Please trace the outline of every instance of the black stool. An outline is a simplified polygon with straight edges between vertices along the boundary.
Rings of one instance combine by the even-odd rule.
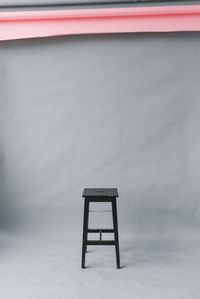
[[[83,195],[81,196],[85,198],[84,209],[83,231],[82,250],[82,262],[81,267],[85,269],[85,255],[87,251],[87,245],[113,245],[115,246],[116,256],[116,260],[117,268],[121,268],[120,267],[119,244],[118,231],[117,212],[116,199],[118,196],[118,192],[116,188],[101,188],[103,189],[95,188],[84,188]],[[89,212],[90,212],[89,207],[90,202],[111,202],[112,206],[113,226],[113,228],[109,229],[90,229],[88,228]],[[102,240],[102,233],[114,233],[114,240]],[[100,239],[98,240],[88,240],[88,233],[99,233],[100,235]]]

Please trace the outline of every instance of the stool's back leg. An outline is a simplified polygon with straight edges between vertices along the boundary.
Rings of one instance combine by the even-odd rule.
[[[85,198],[84,207],[84,211],[83,226],[83,230],[82,247],[82,260],[81,267],[84,268],[85,268],[85,256],[87,248],[87,244],[88,228],[89,212],[89,203],[88,199]]]
[[[115,244],[116,258],[117,268],[120,268],[120,262],[119,245],[118,228],[117,211],[116,199],[115,197],[112,201],[112,208],[113,222],[114,230]]]

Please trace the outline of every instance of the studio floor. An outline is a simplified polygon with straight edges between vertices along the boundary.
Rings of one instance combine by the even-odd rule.
[[[87,269],[81,270],[80,265],[81,250],[80,233],[70,234],[62,227],[52,229],[20,233],[0,232],[0,298],[5,299],[81,299],[106,299],[111,298],[120,299],[124,298],[151,299],[199,299],[200,288],[199,284],[200,274],[200,241],[194,238],[186,239],[167,238],[162,236],[151,238],[128,236],[121,237],[120,247],[121,251],[121,262],[122,268],[118,270],[115,267],[115,252],[112,246],[89,248],[86,261]]]

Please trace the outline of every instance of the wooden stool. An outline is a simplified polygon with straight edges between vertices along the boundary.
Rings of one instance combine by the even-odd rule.
[[[120,268],[119,244],[118,231],[117,211],[116,200],[118,196],[118,192],[116,188],[85,188],[82,196],[85,200],[84,207],[83,232],[82,247],[82,262],[81,267],[85,269],[85,257],[87,250],[87,245],[114,245],[116,253],[116,262],[117,268]],[[89,212],[90,212],[89,207],[90,202],[111,202],[112,208],[113,228],[106,229],[102,229],[98,228],[96,229],[88,228]],[[102,240],[102,233],[114,233],[114,240]],[[88,233],[99,233],[100,235],[99,240],[88,240]],[[104,212],[106,211],[101,211]]]

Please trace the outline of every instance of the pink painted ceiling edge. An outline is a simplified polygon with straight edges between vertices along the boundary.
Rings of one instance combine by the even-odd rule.
[[[150,7],[139,7],[91,9],[71,10],[30,11],[10,12],[0,12],[0,40],[8,40],[30,38],[53,36],[87,34],[125,33],[136,32],[162,32],[185,31],[200,31],[200,5],[186,5],[182,6],[172,6]]]

